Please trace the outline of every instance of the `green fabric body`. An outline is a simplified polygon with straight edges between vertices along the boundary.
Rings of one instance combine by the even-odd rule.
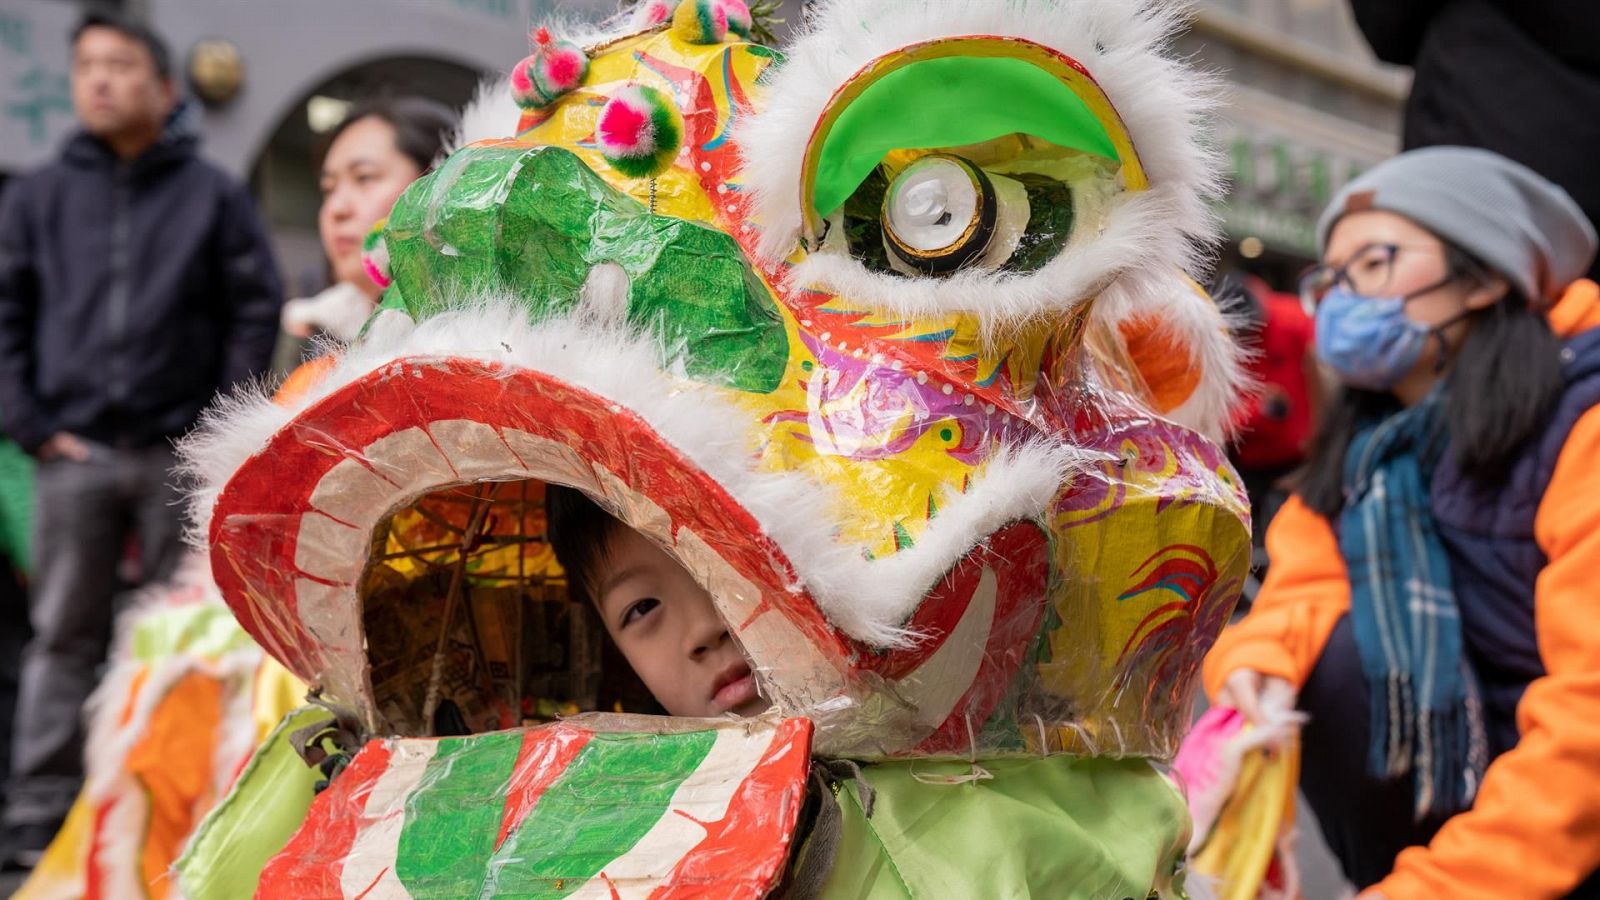
[[[0,553],[8,557],[17,570],[27,572],[31,567],[31,538],[34,498],[34,461],[15,444],[0,437]]]
[[[502,806],[508,777],[516,762],[523,741],[519,733],[494,733],[481,736],[442,740],[407,808],[406,825],[398,842],[395,862],[397,875],[415,895],[442,896],[476,896],[487,871],[503,813]]]
[[[702,764],[717,736],[711,731],[665,735],[635,734],[596,734],[544,792],[517,829],[497,851],[494,847],[510,777],[522,741],[518,732],[442,740],[408,806],[405,826],[397,849],[396,872],[410,893],[419,897],[511,897],[556,900],[579,889],[607,865],[634,847],[667,813],[677,788]]]
[[[1175,875],[1190,833],[1188,809],[1175,787],[1145,759],[1055,757],[985,760],[979,764],[994,778],[962,784],[926,784],[915,778],[960,777],[974,771],[968,763],[923,761],[880,763],[864,767],[865,778],[876,794],[872,818],[863,816],[857,785],[847,781],[837,795],[844,819],[837,854],[823,896],[828,900],[932,900],[955,897],[1123,900],[1183,896]]]
[[[326,709],[307,705],[289,714],[269,735],[254,754],[226,797],[204,818],[175,866],[183,896],[191,900],[238,900],[254,896],[262,869],[286,844],[303,823],[315,795],[314,784],[322,778],[320,771],[307,765],[290,744],[289,735],[298,728],[329,717]]]
[[[155,664],[183,654],[216,659],[234,651],[256,646],[227,607],[216,601],[156,609],[139,617],[131,637],[130,653],[135,660],[148,664]]]
[[[814,207],[821,217],[836,212],[891,150],[961,147],[1019,133],[1112,160],[1120,159],[1111,139],[1090,108],[1063,81],[1028,61],[997,57],[950,57],[915,62],[880,78],[844,109],[831,127],[819,156],[812,196]]]
[[[561,148],[484,145],[466,148],[452,155],[438,170],[414,183],[394,206],[384,232],[394,281],[381,306],[405,311],[418,321],[470,296],[505,294],[520,299],[534,318],[570,314],[592,267],[608,262],[619,264],[630,280],[626,321],[634,328],[656,332],[668,367],[680,364],[689,378],[752,392],[768,393],[779,385],[788,357],[788,340],[777,305],[731,236],[696,222],[651,214],[641,203],[611,187],[571,152]]]

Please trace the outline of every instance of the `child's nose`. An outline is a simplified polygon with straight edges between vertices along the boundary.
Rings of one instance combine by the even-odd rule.
[[[692,635],[690,654],[692,658],[698,659],[719,648],[728,638],[728,632],[726,627],[719,617],[713,615],[709,620],[698,623]]]

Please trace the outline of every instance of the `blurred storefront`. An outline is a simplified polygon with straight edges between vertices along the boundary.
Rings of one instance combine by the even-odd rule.
[[[1223,265],[1257,272],[1279,289],[1290,288],[1296,276],[1315,256],[1315,220],[1332,195],[1358,172],[1398,151],[1402,106],[1409,87],[1409,72],[1377,64],[1352,20],[1346,0],[1202,0],[1192,28],[1179,45],[1209,67],[1222,72],[1228,80],[1228,104],[1216,133],[1229,161],[1231,189],[1220,210],[1230,240],[1223,254]]]
[[[0,177],[21,171],[48,159],[70,128],[73,119],[68,78],[68,55],[65,38],[79,12],[74,4],[47,0],[0,0]]]
[[[123,0],[167,37],[191,94],[212,96],[204,108],[205,154],[251,182],[273,229],[285,273],[296,294],[311,293],[324,275],[315,236],[316,180],[312,171],[322,132],[337,122],[349,101],[375,91],[416,92],[459,106],[489,65],[508,66],[527,51],[529,27],[552,16],[598,16],[613,12],[620,0],[226,0]],[[1231,192],[1220,210],[1230,236],[1223,263],[1259,272],[1284,288],[1314,254],[1314,221],[1327,199],[1353,174],[1395,152],[1408,74],[1375,63],[1349,15],[1346,0],[1202,0],[1180,47],[1229,79],[1229,104],[1217,132],[1230,164]],[[83,5],[77,0],[0,0],[0,177],[48,159],[74,123],[68,94],[68,34]],[[799,2],[789,2],[783,14],[793,20]]]

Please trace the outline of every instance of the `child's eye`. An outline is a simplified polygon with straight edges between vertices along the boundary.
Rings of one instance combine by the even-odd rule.
[[[661,604],[656,598],[643,598],[626,609],[622,616],[620,626],[624,628],[641,619]]]

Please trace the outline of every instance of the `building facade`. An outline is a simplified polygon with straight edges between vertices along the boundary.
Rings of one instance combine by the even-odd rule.
[[[1398,151],[1403,104],[1409,88],[1409,71],[1377,63],[1355,24],[1345,0],[1202,0],[1191,29],[1179,46],[1228,79],[1228,99],[1216,133],[1229,159],[1230,191],[1220,211],[1229,239],[1223,262],[1258,271],[1281,289],[1289,288],[1296,274],[1315,257],[1315,220],[1334,193],[1356,174]]]

